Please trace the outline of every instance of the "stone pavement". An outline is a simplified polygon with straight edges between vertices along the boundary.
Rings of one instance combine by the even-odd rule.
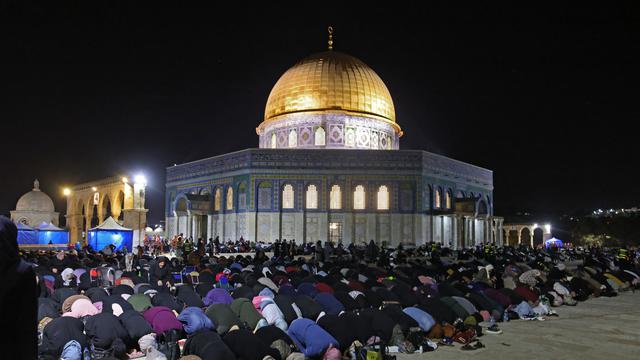
[[[577,359],[581,360],[594,359],[640,359],[640,293],[625,292],[614,298],[596,298],[580,303],[576,307],[563,306],[555,309],[561,317],[547,317],[545,321],[530,321],[518,320],[499,324],[504,333],[500,335],[485,334],[480,340],[487,348],[472,351],[461,351],[459,343],[454,347],[440,347],[436,351],[412,355],[397,354],[398,360],[439,359],[484,359],[501,360],[524,359]]]

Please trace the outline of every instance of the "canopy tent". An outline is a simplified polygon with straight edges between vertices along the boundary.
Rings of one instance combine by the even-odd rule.
[[[49,222],[43,222],[35,227],[33,227],[20,223],[16,224],[18,231],[18,246],[25,248],[36,249],[67,248],[69,240],[69,235],[67,230],[58,227]]]
[[[555,247],[559,248],[563,247],[563,241],[554,237],[545,241],[545,246],[546,248]]]
[[[53,245],[59,247],[63,246],[66,247],[69,241],[69,236],[68,231],[60,228],[49,222],[50,223],[44,222],[37,226],[37,239],[39,245]]]
[[[18,230],[18,234],[17,239],[19,245],[33,245],[37,244],[37,233],[36,229],[22,223],[18,222],[16,225]]]
[[[94,250],[98,251],[102,250],[105,246],[114,245],[117,250],[122,250],[125,246],[128,251],[132,251],[133,234],[133,230],[122,226],[115,221],[112,217],[108,217],[103,223],[93,228],[89,229],[88,236],[88,243]]]

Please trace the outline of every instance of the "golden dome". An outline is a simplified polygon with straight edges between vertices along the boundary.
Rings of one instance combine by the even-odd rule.
[[[401,133],[400,129],[395,122],[395,112],[393,103],[390,93],[382,80],[371,68],[361,61],[351,56],[335,51],[327,51],[312,55],[302,60],[286,71],[280,78],[272,89],[267,102],[265,111],[264,122],[276,119],[282,115],[305,112],[342,112],[376,118],[390,123]]]

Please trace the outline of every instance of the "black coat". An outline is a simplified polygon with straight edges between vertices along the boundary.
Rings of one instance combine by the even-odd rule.
[[[204,307],[204,305],[201,298],[195,291],[192,286],[177,286],[176,298],[180,301],[185,304],[186,307],[196,307],[200,308]]]
[[[225,334],[231,327],[235,325],[240,326],[242,325],[241,321],[233,311],[229,305],[220,303],[211,305],[206,309],[205,313],[212,321],[216,327],[216,331],[220,334]]]
[[[133,306],[123,298],[118,295],[111,295],[103,299],[102,313],[107,312],[113,314],[113,310],[112,305],[115,304],[119,304],[123,312],[130,310],[134,310]]]
[[[456,320],[457,316],[454,311],[449,308],[446,304],[442,303],[439,299],[435,298],[425,298],[421,300],[421,304],[416,307],[426,312],[432,316],[436,322],[441,323],[447,323],[452,324]]]
[[[121,314],[118,318],[128,334],[129,341],[128,345],[133,346],[137,345],[138,339],[145,335],[149,334],[153,332],[153,330],[151,326],[144,318],[140,313],[134,310],[128,310]]]
[[[276,340],[281,340],[285,341],[288,345],[293,345],[293,341],[288,335],[288,334],[279,328],[273,325],[265,326],[258,329],[255,333],[264,342],[268,344],[273,344]]]
[[[295,298],[295,303],[299,308],[302,313],[303,317],[311,320],[315,322],[318,317],[323,310],[323,307],[312,299],[311,297],[304,295],[297,295]]]
[[[356,332],[352,328],[348,317],[333,315],[325,315],[318,320],[318,324],[339,342],[341,351],[344,352],[356,340],[358,340]]]
[[[228,346],[238,359],[247,360],[260,360],[269,355],[273,357],[277,360],[281,360],[280,354],[276,349],[272,348],[256,335],[250,331],[245,329],[236,330],[228,332],[223,338],[224,343]]]
[[[294,320],[298,318],[298,316],[293,307],[294,302],[292,297],[287,295],[281,295],[279,294],[275,296],[274,301],[283,314],[286,322],[290,325]]]
[[[164,257],[160,257],[151,267],[149,271],[149,275],[150,283],[155,286],[160,279],[163,283],[168,281],[172,282],[173,280],[171,272],[171,263]],[[158,264],[162,258],[165,262],[165,266],[161,269]]]
[[[0,277],[4,283],[0,287],[0,319],[9,326],[0,338],[0,345],[3,349],[2,357],[9,359],[32,359],[36,357],[37,351],[37,339],[38,289],[35,272],[30,264],[19,258],[17,239],[17,228],[12,221],[0,215]]]
[[[72,340],[76,340],[84,349],[87,345],[87,338],[83,331],[83,324],[81,320],[71,317],[60,317],[53,320],[46,325],[43,331],[43,335],[42,344],[39,349],[39,354],[47,359],[58,359],[66,343]],[[18,349],[22,352],[24,349]],[[16,344],[11,345],[16,347]]]
[[[46,317],[52,318],[56,318],[60,316],[60,307],[55,301],[50,298],[38,298],[38,307],[37,320],[39,321]]]
[[[155,295],[151,298],[151,302],[153,306],[162,306],[167,307],[179,313],[184,309],[184,305],[181,301],[176,299],[171,293],[160,292]]]
[[[112,343],[116,338],[120,338],[126,343],[130,341],[128,333],[116,316],[110,313],[100,313],[87,318],[85,324],[85,332],[92,344],[96,347],[103,349],[107,349],[111,348]]]
[[[203,360],[235,360],[236,358],[234,354],[227,346],[216,332],[206,329],[197,332],[190,335],[185,343],[183,350],[183,355],[195,355],[199,357]]]

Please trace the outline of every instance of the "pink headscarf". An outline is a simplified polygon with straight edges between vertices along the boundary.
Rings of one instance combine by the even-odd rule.
[[[102,301],[98,301],[92,304],[101,312],[102,311],[102,307],[103,303]]]
[[[92,304],[90,300],[86,299],[79,299],[75,300],[71,306],[71,311],[63,314],[62,316],[67,316],[77,318],[81,318],[85,316],[90,316],[98,314],[100,311]]]
[[[263,296],[255,296],[252,301],[252,303],[256,309],[261,315],[262,313],[261,306],[260,306],[262,301],[265,299],[267,299],[267,297]]]

